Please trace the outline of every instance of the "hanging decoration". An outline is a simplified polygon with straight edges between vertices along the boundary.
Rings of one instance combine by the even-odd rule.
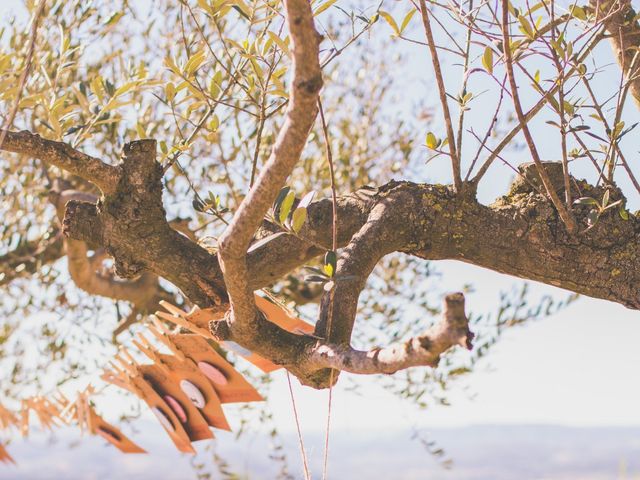
[[[167,311],[159,311],[152,315],[146,332],[138,332],[132,342],[133,346],[153,363],[141,364],[128,348],[122,346],[101,376],[104,381],[130,392],[146,403],[180,452],[195,454],[192,442],[215,438],[211,428],[227,431],[231,430],[223,409],[223,404],[231,403],[264,401],[263,397],[225,357],[221,348],[226,348],[241,356],[266,373],[271,372],[281,367],[231,342],[216,343],[208,328],[208,322],[222,318],[223,312],[195,307],[187,312],[163,300],[160,305]],[[18,414],[0,405],[0,431],[17,427],[25,438],[29,435],[31,413],[35,413],[41,427],[47,430],[65,425],[76,425],[82,432],[101,437],[124,453],[147,453],[96,412],[91,397],[98,394],[90,384],[71,401],[59,390],[49,397],[33,396],[23,400]],[[256,304],[268,320],[293,333],[312,334],[315,327],[289,314],[286,309],[264,297],[256,295]],[[0,461],[6,463],[15,462],[0,442]],[[169,330],[165,322],[193,333],[179,333]]]

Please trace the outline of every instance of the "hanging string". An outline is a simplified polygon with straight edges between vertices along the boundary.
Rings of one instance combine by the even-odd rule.
[[[327,126],[321,101],[318,98],[318,104],[324,137],[325,143],[325,152],[329,165],[332,196],[332,251],[337,252],[337,197],[335,183],[335,176],[334,167]],[[326,480],[328,471],[329,446],[330,428],[332,405],[332,392],[334,376],[334,370],[330,369],[330,375],[326,427],[324,451],[323,470],[322,480]],[[333,300],[335,289],[335,284],[329,293],[328,319],[327,325],[326,342],[330,342],[333,314]]]
[[[304,446],[298,414],[295,400],[294,396],[289,372],[285,369],[293,409],[295,421],[297,429],[298,439],[302,457],[305,477],[305,480],[311,480],[308,465],[306,453]]]

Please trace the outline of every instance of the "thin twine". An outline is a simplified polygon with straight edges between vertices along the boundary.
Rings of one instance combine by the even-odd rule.
[[[321,120],[325,143],[325,150],[330,169],[330,176],[332,196],[332,250],[336,253],[337,247],[337,197],[335,185],[335,178],[334,167],[327,126],[321,101],[318,97],[318,102],[319,112]],[[334,376],[334,369],[330,369],[330,381],[328,397],[327,418],[324,451],[323,472],[322,479],[326,480],[328,471],[330,426],[332,407],[332,392]],[[329,294],[330,298],[328,309],[328,316],[326,340],[330,341],[333,313],[333,305],[335,286],[334,284]]]
[[[285,369],[292,404],[297,431],[299,444],[303,461],[303,465],[305,477],[305,480],[311,480],[307,460],[307,458],[304,446],[298,414],[289,372]]]

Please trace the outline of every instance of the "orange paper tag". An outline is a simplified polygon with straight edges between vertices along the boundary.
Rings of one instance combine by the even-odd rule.
[[[111,364],[115,371],[108,371],[101,377],[106,381],[126,389],[130,391],[145,401],[174,443],[179,451],[187,453],[196,453],[192,446],[189,438],[181,423],[172,410],[148,382],[143,377],[138,365],[129,365],[126,371],[118,369],[117,365]]]
[[[159,354],[161,361],[169,370],[185,395],[190,399],[192,404],[197,408],[210,426],[229,431],[231,430],[221,406],[221,400],[210,382],[192,360],[181,361],[176,357],[171,355]]]
[[[172,376],[167,375],[163,369],[156,365],[139,365],[138,368],[144,379],[151,385],[153,389],[163,400],[169,409],[173,412],[175,417],[179,420],[191,441],[196,441],[206,439],[210,439],[214,437],[206,421],[199,411],[181,389]]]
[[[167,302],[162,301],[161,305],[171,313],[155,312],[158,317],[171,321],[200,335],[215,340],[211,334],[208,327],[209,322],[219,320],[223,317],[224,313],[217,308],[205,309],[194,308],[191,312],[187,313]],[[290,314],[287,310],[263,297],[255,295],[256,306],[261,310],[267,320],[290,332],[300,334],[313,334],[314,326]],[[274,371],[282,367],[232,342],[221,342],[224,347],[243,357],[266,373]]]
[[[88,407],[89,429],[92,434],[100,436],[124,453],[146,453],[146,451],[134,443],[123,434],[119,429],[105,421],[102,417],[97,414],[93,408]]]
[[[174,334],[169,336],[171,340],[187,357],[191,358],[200,371],[208,378],[222,403],[248,402],[264,400],[255,388],[223,357],[201,336],[193,334]]]

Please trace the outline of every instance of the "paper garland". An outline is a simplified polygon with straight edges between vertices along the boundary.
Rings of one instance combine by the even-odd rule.
[[[129,391],[146,403],[157,418],[179,451],[187,453],[195,453],[192,442],[215,437],[210,427],[231,431],[222,407],[225,403],[264,401],[263,397],[214,347],[215,341],[208,328],[209,322],[221,319],[224,313],[219,310],[194,308],[188,313],[165,301],[159,302],[168,312],[157,312],[148,328],[149,333],[172,353],[161,353],[143,333],[139,333],[133,343],[153,364],[139,364],[126,348],[122,348],[100,377],[107,382]],[[29,436],[30,414],[35,413],[42,427],[49,430],[64,425],[77,424],[81,431],[100,436],[124,453],[147,453],[99,415],[89,400],[96,391],[89,385],[73,402],[59,392],[48,398],[41,396],[35,396],[22,400],[21,409],[18,415],[0,405],[0,430],[19,428],[23,436]],[[293,333],[313,334],[313,326],[291,315],[282,307],[256,294],[255,303],[268,320]],[[231,342],[222,342],[223,346],[237,353],[265,372],[271,372],[281,367]],[[159,318],[195,333],[171,333]],[[2,444],[0,442],[0,462],[15,463]]]
[[[187,329],[204,337],[215,340],[208,327],[209,322],[222,320],[224,313],[217,309],[201,309],[196,306],[188,313],[164,300],[159,303],[170,313],[156,312],[156,316]],[[311,334],[315,331],[313,325],[291,315],[287,310],[263,297],[254,295],[256,305],[269,321],[292,333],[301,334]],[[243,357],[264,372],[269,373],[282,367],[262,357],[241,347],[233,342],[222,342],[223,346]]]

